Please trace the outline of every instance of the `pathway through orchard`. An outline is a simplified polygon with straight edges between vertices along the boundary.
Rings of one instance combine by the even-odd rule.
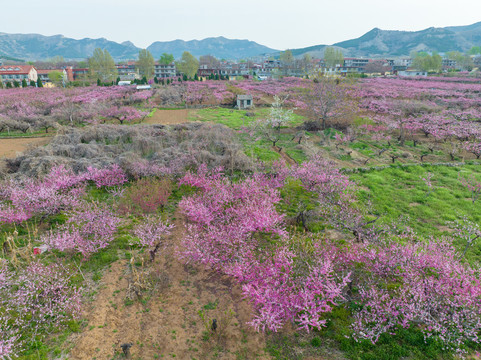
[[[164,278],[168,277],[168,285],[155,292],[150,300],[143,303],[137,299],[132,305],[125,306],[126,290],[128,286],[128,260],[119,260],[107,269],[101,281],[97,294],[85,314],[88,322],[69,355],[69,359],[112,359],[121,352],[120,345],[124,343],[133,343],[131,350],[132,358],[153,359],[162,355],[167,358],[175,357],[179,359],[211,359],[217,351],[217,359],[269,359],[264,353],[265,339],[263,334],[255,333],[246,323],[252,315],[249,303],[243,299],[240,287],[232,283],[231,279],[206,270],[185,265],[177,259],[175,252],[183,233],[183,220],[177,213],[176,228],[170,238],[170,243],[163,256],[159,256],[155,264],[156,273]],[[209,341],[203,341],[204,326],[197,312],[203,308],[208,318],[220,320],[226,310],[233,309],[234,316],[223,337],[219,339],[212,335]],[[218,328],[217,333],[223,331]]]

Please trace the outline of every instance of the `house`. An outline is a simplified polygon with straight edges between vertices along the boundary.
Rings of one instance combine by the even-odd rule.
[[[428,72],[427,71],[413,70],[407,70],[403,71],[399,71],[397,72],[398,76],[403,77],[414,77],[421,76],[426,77],[428,76]]]
[[[344,58],[344,67],[349,68],[359,68],[359,72],[363,72],[365,67],[370,61],[370,59],[364,58]]]
[[[387,61],[393,72],[404,71],[406,70],[412,65],[413,61],[411,58],[406,58],[402,58],[392,59],[388,59]]]
[[[87,68],[73,68],[72,70],[73,80],[78,80],[85,79],[87,78],[89,73],[89,69]]]
[[[442,61],[442,68],[446,70],[449,69],[456,69],[457,65],[457,64],[456,60],[454,60],[447,58],[443,58]]]
[[[238,95],[237,98],[237,105],[236,105],[239,110],[249,108],[253,106],[253,99],[252,95]]]
[[[235,77],[240,76],[245,77],[250,75],[251,71],[250,72],[250,67],[248,63],[234,63],[230,64],[221,64],[220,74],[224,76]]]
[[[202,78],[208,78],[212,76],[219,75],[220,73],[220,69],[208,68],[207,65],[205,65],[201,67],[200,66],[197,72],[198,76]]]
[[[176,66],[174,62],[173,62],[169,64],[163,64],[155,63],[154,68],[154,76],[158,78],[168,78],[175,77],[176,75]]]
[[[24,80],[26,80],[28,84],[32,81],[37,81],[38,76],[37,71],[34,66],[30,65],[5,65],[0,67],[0,78],[3,83],[7,83],[8,82],[12,83],[16,80],[19,84]]]
[[[118,76],[119,76],[121,80],[131,80],[140,79],[140,77],[138,69],[135,62],[134,61],[130,61],[124,64],[116,64],[116,67],[118,72]]]
[[[349,74],[359,74],[363,71],[358,67],[346,66],[338,66],[334,67],[326,67],[321,69],[321,71],[324,75],[331,76],[346,76]]]

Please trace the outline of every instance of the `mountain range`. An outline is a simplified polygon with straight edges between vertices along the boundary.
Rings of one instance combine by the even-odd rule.
[[[95,48],[106,49],[116,61],[123,60],[136,59],[140,49],[129,41],[119,43],[102,38],[96,39],[86,38],[79,40],[68,38],[62,35],[46,36],[38,34],[14,34],[0,33],[0,59],[17,58],[28,60],[43,60],[57,56],[61,56],[67,60],[82,60],[92,55]],[[176,59],[181,57],[183,51],[188,51],[195,56],[206,55],[210,54],[218,58],[239,59],[265,54],[275,53],[280,51],[259,44],[253,41],[245,40],[229,39],[222,37],[214,37],[201,40],[194,40],[188,41],[178,40],[163,42],[155,42],[147,48],[157,60],[165,52],[173,54]]]
[[[450,51],[458,51],[465,52],[473,46],[481,46],[481,22],[466,26],[454,26],[439,28],[432,27],[419,31],[407,31],[385,30],[375,28],[358,38],[344,41],[329,45],[342,50],[345,57],[389,57],[408,56],[411,51],[445,52]],[[129,41],[119,43],[102,38],[96,39],[86,38],[78,40],[66,37],[62,35],[46,36],[38,34],[16,34],[0,33],[0,59],[43,60],[57,56],[61,56],[67,60],[81,60],[91,56],[95,48],[107,49],[115,60],[137,59],[139,48]],[[222,37],[212,37],[201,40],[193,40],[189,41],[179,40],[160,42],[155,42],[147,48],[157,60],[163,52],[174,54],[174,58],[179,58],[184,51],[189,51],[195,56],[210,54],[218,58],[233,59],[239,59],[268,54],[279,55],[280,51],[248,40],[229,39]],[[292,50],[295,57],[300,57],[307,53],[315,57],[322,57],[324,50],[328,45],[317,45]]]
[[[481,21],[474,24],[466,26],[455,26],[440,28],[431,27],[420,31],[407,31],[383,30],[375,28],[358,38],[340,42],[330,45],[343,51],[344,56],[359,57],[372,57],[374,58],[407,56],[413,51],[422,51],[444,53],[450,51],[455,51],[466,52],[474,46],[481,46]],[[301,56],[307,53],[318,57],[322,56],[324,50],[327,45],[317,45],[315,46],[291,50],[295,56]]]

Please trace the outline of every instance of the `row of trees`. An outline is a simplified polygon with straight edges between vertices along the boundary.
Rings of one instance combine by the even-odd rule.
[[[199,61],[189,52],[185,51],[182,55],[181,60],[176,63],[177,68],[180,72],[184,74],[189,78],[194,78],[199,68]],[[144,49],[139,51],[139,59],[137,63],[138,68],[141,76],[144,76],[151,79],[154,75],[154,69],[155,61],[152,54],[148,50]],[[172,54],[163,53],[159,60],[159,64],[168,65],[174,62],[174,58]]]
[[[442,70],[442,59],[440,55],[436,53],[434,53],[431,55],[425,52],[412,53],[413,63],[413,67],[414,67],[420,70],[432,72],[438,72]]]
[[[420,70],[432,72],[440,72],[443,68],[443,60],[441,56],[436,53],[432,53],[431,55],[426,52],[412,52],[411,57],[413,60],[413,67],[414,67]],[[465,54],[458,51],[451,51],[446,54],[448,59],[456,61],[456,68],[463,70],[471,71],[474,68],[475,64],[471,56],[470,57],[471,53],[477,51],[474,47],[469,53]]]
[[[113,81],[117,78],[118,74],[114,59],[112,57],[106,49],[97,48],[89,59],[88,62],[91,78],[98,79],[103,83],[108,83]],[[154,76],[155,62],[153,55],[146,49],[141,49],[139,52],[139,57],[136,66],[141,76],[150,79]],[[199,68],[199,61],[193,55],[186,51],[182,55],[181,60],[176,63],[177,67],[181,73],[185,74],[189,78],[193,78]],[[173,54],[163,53],[159,60],[159,64],[168,65],[174,62]]]

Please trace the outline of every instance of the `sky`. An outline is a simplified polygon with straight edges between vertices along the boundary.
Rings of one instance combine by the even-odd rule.
[[[74,39],[103,37],[117,42],[130,41],[139,47],[145,48],[155,41],[188,40],[222,36],[233,39],[248,39],[278,50],[290,49],[322,44],[330,44],[358,37],[375,27],[387,30],[401,30],[414,31],[432,27],[467,25],[481,21],[481,0],[405,0],[401,1],[373,0],[351,0],[335,1],[313,0],[127,0],[84,0],[80,1],[64,0],[20,0],[24,21],[18,16],[2,16],[0,32],[11,33],[37,33],[45,35],[61,34]],[[0,4],[0,14],[19,14],[19,3],[11,0]]]

